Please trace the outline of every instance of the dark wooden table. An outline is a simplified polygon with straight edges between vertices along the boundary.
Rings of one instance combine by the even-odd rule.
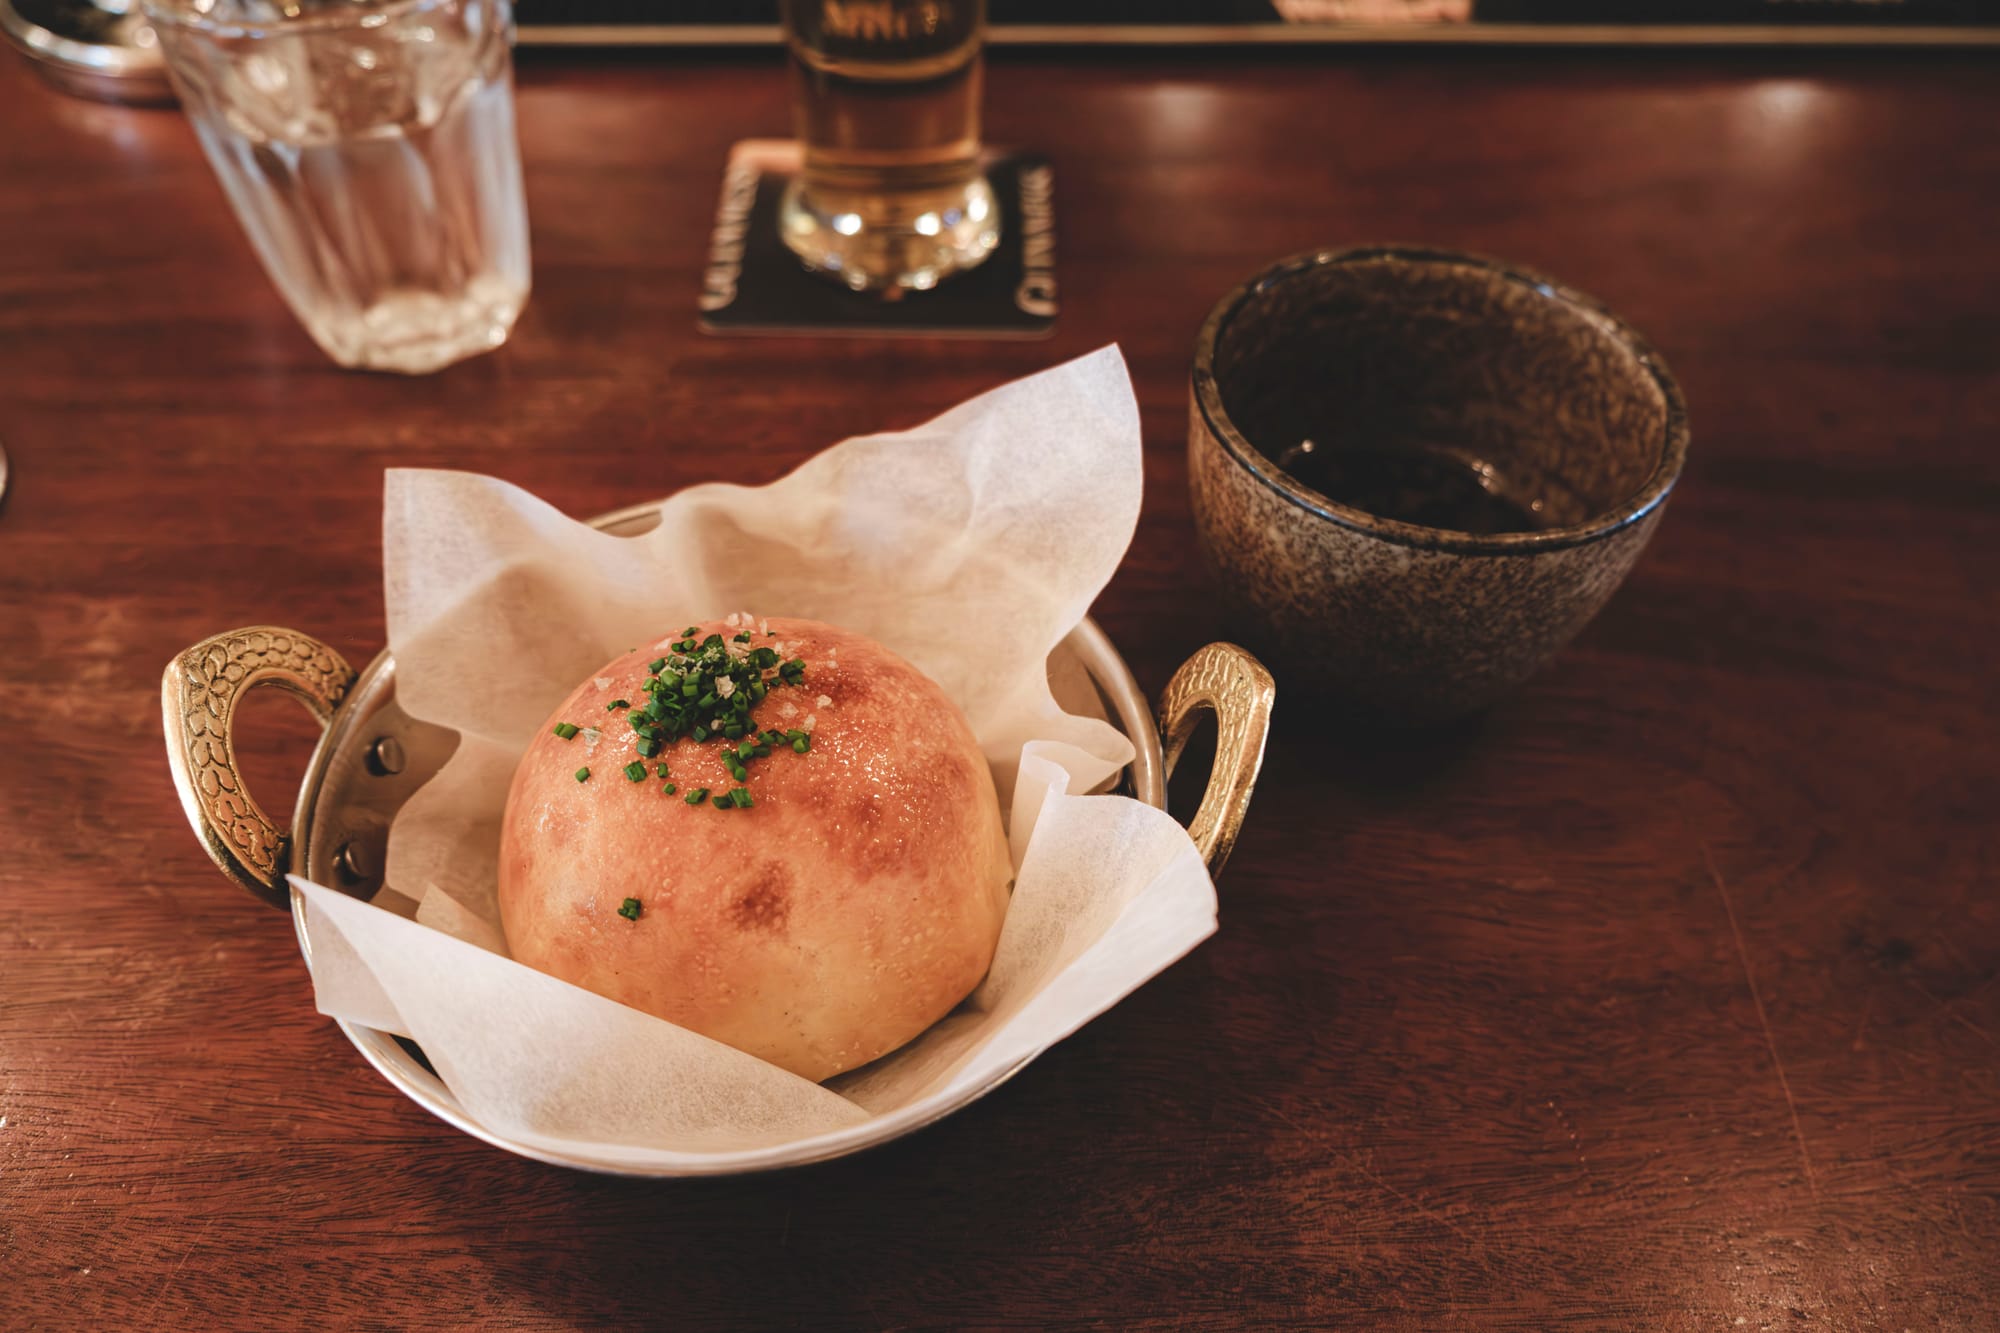
[[[1995,735],[2000,471],[2000,75],[1990,61],[1920,57],[1370,53],[1251,58],[1007,56],[990,73],[990,133],[1055,160],[1064,316],[1049,344],[708,340],[692,324],[719,169],[732,139],[785,132],[784,84],[769,58],[524,59],[519,101],[535,241],[536,295],[508,348],[427,380],[349,375],[327,365],[266,286],[181,118],[65,100],[8,61],[0,81],[0,432],[16,468],[0,543],[0,1328],[1120,1326],[1979,1329],[2000,1321],[2000,750]],[[886,1150],[777,1176],[687,1183],[606,1180],[518,1160],[446,1128],[386,1086],[314,1008],[289,921],[227,884],[203,858],[169,790],[156,705],[159,669],[179,647],[239,623],[294,623],[363,663],[383,642],[377,540],[382,468],[396,463],[483,469],[587,514],[712,477],[761,482],[846,434],[914,423],[982,388],[1117,339],[1144,408],[1150,490],[1136,543],[1096,613],[1152,690],[1193,647],[1236,630],[1193,554],[1183,458],[1184,377],[1196,328],[1216,296],[1267,259],[1320,244],[1413,239],[1512,256],[1601,295],[1646,331],[1677,369],[1695,414],[1693,459],[1657,540],[1624,590],[1553,668],[1473,727],[1403,741],[1344,736],[1283,705],[1214,939],[984,1102]],[[255,713],[252,785],[285,810],[312,728],[281,701]]]

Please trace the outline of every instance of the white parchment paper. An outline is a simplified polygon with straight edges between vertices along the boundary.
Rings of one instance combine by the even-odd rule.
[[[400,705],[415,717],[457,730],[462,742],[445,768],[401,809],[391,830],[386,883],[420,905],[414,920],[293,877],[306,900],[313,978],[321,1011],[417,1040],[468,1116],[520,1145],[629,1171],[750,1167],[921,1123],[1095,1017],[1214,930],[1216,895],[1197,851],[1172,818],[1126,797],[1084,795],[1131,759],[1129,742],[1107,723],[1062,712],[1047,687],[1046,659],[1111,577],[1134,532],[1142,493],[1140,424],[1121,356],[1110,348],[985,394],[912,431],[848,439],[768,487],[696,486],[666,500],[658,527],[634,538],[601,534],[504,482],[468,474],[393,470],[387,477],[384,543],[388,627]],[[929,673],[964,710],[996,775],[1018,875],[990,974],[967,1003],[903,1050],[824,1086],[511,961],[498,923],[495,870],[501,814],[512,771],[534,732],[574,686],[616,655],[729,611],[816,618],[870,635]]]

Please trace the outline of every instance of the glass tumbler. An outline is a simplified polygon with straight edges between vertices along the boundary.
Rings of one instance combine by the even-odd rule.
[[[804,264],[859,291],[922,290],[984,261],[998,244],[1000,221],[992,189],[980,166],[984,0],[781,0],[792,78],[794,120],[803,152],[803,168],[781,197],[781,238]]]
[[[411,373],[429,372],[504,343],[530,290],[528,231],[512,102],[510,0],[146,0],[174,83],[208,158],[266,272],[313,340],[341,366]]]

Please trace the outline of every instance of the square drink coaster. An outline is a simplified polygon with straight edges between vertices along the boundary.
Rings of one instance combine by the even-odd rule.
[[[852,291],[826,276],[808,272],[778,236],[778,204],[787,181],[800,168],[801,152],[795,141],[747,140],[733,146],[723,182],[700,300],[700,328],[707,333],[733,335],[919,336],[1034,340],[1052,335],[1057,314],[1051,171],[1046,159],[1021,153],[993,152],[983,161],[1000,211],[1001,236],[995,251],[977,268],[951,276],[930,291],[909,291],[894,299]]]

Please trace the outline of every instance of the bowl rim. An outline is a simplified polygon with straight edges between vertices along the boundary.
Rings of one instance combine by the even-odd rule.
[[[1661,357],[1644,338],[1596,298],[1525,267],[1483,255],[1419,245],[1394,243],[1300,252],[1277,261],[1239,284],[1215,304],[1198,334],[1190,388],[1203,427],[1235,462],[1285,501],[1338,526],[1404,546],[1439,552],[1497,555],[1530,555],[1590,544],[1640,522],[1659,508],[1675,485],[1684,465],[1690,438],[1684,394]],[[1293,479],[1246,439],[1227,412],[1214,372],[1215,351],[1231,320],[1251,297],[1286,279],[1320,268],[1378,263],[1386,261],[1473,269],[1495,274],[1575,312],[1600,333],[1624,346],[1657,386],[1666,407],[1661,453],[1649,477],[1631,496],[1583,523],[1532,532],[1487,535],[1431,527],[1383,517],[1336,502]]]

